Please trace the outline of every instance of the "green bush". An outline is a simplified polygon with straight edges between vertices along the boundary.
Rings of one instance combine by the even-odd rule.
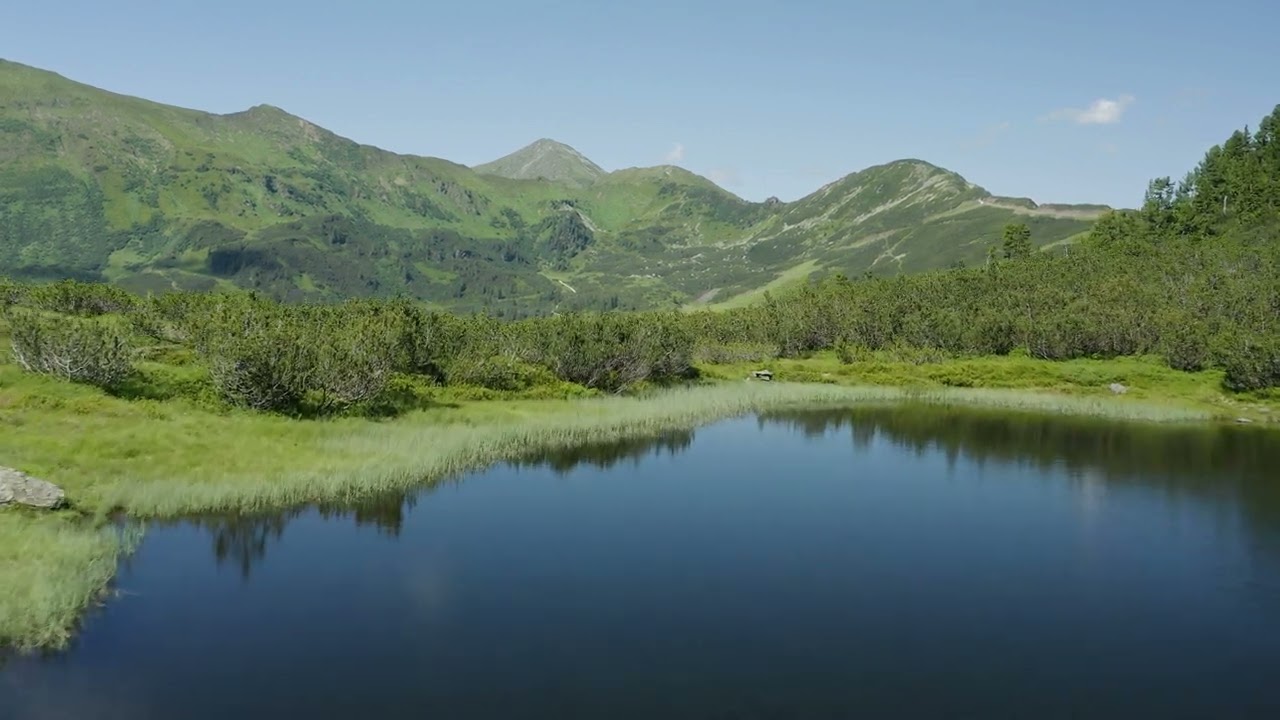
[[[88,317],[127,312],[135,306],[138,298],[113,285],[66,280],[51,284],[27,286],[18,299],[18,304],[62,314]]]
[[[874,359],[873,351],[859,344],[842,341],[835,348],[839,360],[844,364],[852,364],[860,362],[865,362]]]
[[[182,292],[149,297],[137,303],[129,316],[136,330],[146,336],[166,343],[185,343],[191,341],[196,330],[192,325],[204,322],[203,314],[227,299],[209,295]]]
[[[76,318],[51,315],[34,311],[12,308],[5,314],[10,326],[12,352],[15,360],[25,371],[53,376],[105,388],[115,388],[132,373],[131,350],[126,331],[118,321]]]
[[[522,391],[540,385],[556,385],[556,378],[546,369],[506,356],[496,355],[486,358],[473,359],[462,358],[450,365],[447,375],[449,385],[467,385],[502,391]]]
[[[733,343],[703,342],[698,344],[694,352],[694,358],[699,363],[722,364],[732,364],[750,362],[760,363],[778,358],[779,353],[778,348],[772,344],[766,343],[739,342]]]
[[[435,388],[434,381],[423,376],[393,373],[380,393],[361,407],[353,408],[352,412],[358,411],[365,416],[374,418],[395,417],[411,411],[425,408],[431,405]]]
[[[686,377],[692,373],[694,338],[682,316],[677,313],[624,314],[620,313],[585,314],[562,315],[521,323],[517,344],[526,361],[549,368],[558,378],[590,388],[617,393],[641,382]]]
[[[1184,314],[1171,313],[1162,318],[1161,325],[1163,329],[1157,350],[1171,368],[1192,372],[1204,369],[1210,361],[1210,340],[1208,328],[1204,322]]]
[[[334,306],[282,306],[254,300],[247,303],[232,301],[218,307],[206,326],[200,329],[197,350],[207,362],[214,385],[228,402],[259,410],[325,415],[335,413],[377,397],[383,391],[392,372],[403,363],[403,327],[386,307],[360,302]]]
[[[22,287],[5,278],[0,278],[0,313],[6,310],[11,306],[17,304],[22,294]]]
[[[1225,373],[1224,384],[1228,389],[1239,392],[1258,390],[1280,385],[1280,341],[1273,337],[1264,338],[1238,334],[1232,334],[1220,339],[1218,350]]]

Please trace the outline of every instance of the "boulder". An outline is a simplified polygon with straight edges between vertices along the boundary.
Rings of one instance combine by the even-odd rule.
[[[65,502],[65,495],[61,488],[49,482],[32,477],[16,470],[0,467],[0,506],[12,504],[48,509],[57,508]]]
[[[1127,393],[1128,387],[1120,383],[1113,383],[1108,387],[1114,394],[1121,395]]]

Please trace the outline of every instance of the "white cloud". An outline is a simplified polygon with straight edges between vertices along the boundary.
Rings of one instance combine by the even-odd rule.
[[[707,177],[719,186],[735,186],[741,184],[741,178],[737,170],[730,168],[715,168],[707,172]]]
[[[672,148],[664,157],[664,164],[677,164],[683,161],[685,156],[685,147],[682,143],[676,142]]]
[[[1124,112],[1136,101],[1132,95],[1125,94],[1113,99],[1101,98],[1094,101],[1086,108],[1068,108],[1057,110],[1050,114],[1046,119],[1055,120],[1066,119],[1081,125],[1112,124],[1119,122]]]

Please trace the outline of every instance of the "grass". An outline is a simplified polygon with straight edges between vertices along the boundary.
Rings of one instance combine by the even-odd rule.
[[[133,534],[118,532],[111,528],[88,525],[65,513],[38,515],[16,509],[0,510],[0,613],[0,648],[11,646],[23,649],[60,646],[67,642],[78,619],[87,607],[98,598],[114,574],[119,559],[129,547]]]
[[[726,298],[722,300],[704,305],[705,309],[718,310],[727,310],[751,305],[763,301],[764,295],[769,292],[776,293],[789,287],[800,284],[820,268],[815,261],[806,261],[779,273],[774,279],[755,289]],[[698,309],[695,305],[686,309]]]
[[[316,502],[341,502],[425,484],[530,452],[685,429],[730,416],[774,410],[910,402],[1167,422],[1207,420],[1251,412],[1264,419],[1272,406],[1265,398],[1227,406],[1214,373],[1180,374],[1146,358],[1052,363],[1021,357],[960,359],[920,364],[884,354],[847,365],[831,354],[769,363],[782,382],[763,383],[740,380],[757,364],[703,367],[708,384],[678,389],[654,390],[635,397],[471,400],[485,395],[440,389],[429,407],[386,421],[352,418],[311,421],[225,409],[182,389],[195,381],[193,368],[171,366],[149,399],[144,392],[125,400],[91,388],[22,373],[13,365],[0,363],[0,463],[61,484],[72,504],[71,510],[41,514],[0,510],[0,645],[57,647],[70,637],[78,614],[104,589],[127,542],[108,521],[117,510],[135,519],[171,517],[207,511],[249,512]],[[1105,385],[1119,381],[1133,388],[1125,397],[1113,397]]]
[[[918,353],[882,351],[845,363],[833,352],[823,352],[808,358],[703,366],[704,376],[721,379],[740,378],[765,365],[782,381],[850,386],[888,386],[915,389],[922,392],[961,388],[1018,391],[1051,404],[1086,402],[1076,408],[1086,413],[1113,416],[1138,403],[1144,407],[1142,414],[1152,414],[1155,408],[1165,408],[1178,415],[1189,411],[1217,421],[1244,418],[1260,423],[1280,422],[1280,397],[1274,393],[1234,394],[1222,390],[1222,371],[1183,372],[1171,369],[1158,357],[1133,357],[1047,361],[1020,355],[949,358],[932,358]],[[1124,384],[1128,390],[1122,398],[1115,397],[1109,388],[1112,383]],[[1088,408],[1089,402],[1100,404],[1096,410]]]

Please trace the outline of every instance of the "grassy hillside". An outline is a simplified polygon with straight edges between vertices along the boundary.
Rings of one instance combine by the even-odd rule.
[[[713,296],[720,303],[810,268],[822,272],[891,274],[982,260],[1006,222],[1028,221],[1037,245],[1054,245],[1087,229],[1099,208],[1051,206],[995,198],[958,175],[919,161],[903,161],[855,173],[794,203],[750,203],[677,166],[604,171],[568,146],[546,140],[475,170],[440,159],[400,155],[358,144],[269,105],[223,116],[172,107],[99,90],[38,69],[0,60],[0,274],[27,279],[105,279],[139,292],[245,286],[291,301],[405,294],[456,310],[487,310],[510,318],[559,309],[678,306]]]

